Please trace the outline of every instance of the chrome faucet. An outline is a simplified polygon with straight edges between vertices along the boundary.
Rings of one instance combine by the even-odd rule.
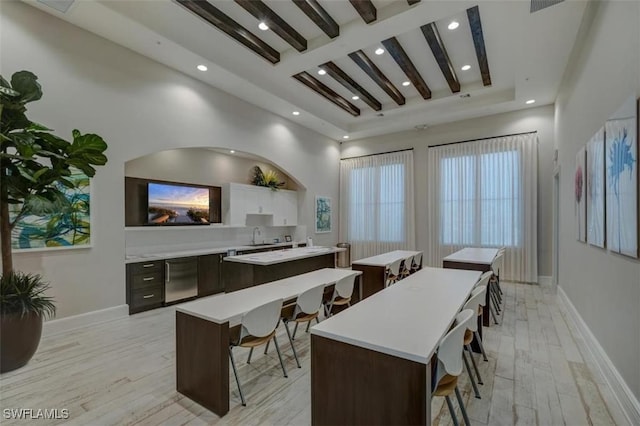
[[[256,230],[258,235],[261,235],[259,227],[254,227],[252,237],[252,245],[255,245],[256,243]]]

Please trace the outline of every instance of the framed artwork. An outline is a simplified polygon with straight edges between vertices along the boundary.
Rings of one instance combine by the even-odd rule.
[[[285,235],[285,242],[290,242],[292,241],[292,237],[289,235]]]
[[[576,163],[574,177],[574,203],[576,227],[576,237],[578,241],[586,242],[586,218],[587,214],[586,205],[586,188],[585,181],[586,151],[584,147],[578,151],[576,158]]]
[[[605,187],[604,128],[601,128],[590,140],[587,144],[587,159],[586,178],[587,186],[586,193],[587,215],[587,242],[591,245],[603,248],[605,247],[606,226],[605,217]]]
[[[87,248],[92,247],[91,228],[91,191],[90,178],[80,171],[72,169],[72,175],[67,178],[77,186],[73,190],[57,183],[57,189],[61,191],[71,204],[71,210],[67,212],[55,213],[42,216],[28,215],[18,220],[12,232],[11,241],[13,252]],[[18,211],[20,206],[16,206],[9,211],[12,221]]]
[[[635,97],[630,97],[619,110],[608,119],[605,124],[606,190],[606,205],[607,245],[610,251],[632,257],[638,258],[638,143],[637,139],[638,119],[638,107]]]
[[[331,232],[332,228],[332,213],[331,198],[323,196],[316,196],[315,223],[315,233],[327,233]]]

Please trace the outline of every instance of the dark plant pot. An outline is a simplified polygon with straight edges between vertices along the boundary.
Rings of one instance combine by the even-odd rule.
[[[38,348],[41,336],[43,320],[42,316],[34,313],[31,313],[22,317],[18,314],[4,314],[0,315],[0,373],[8,372],[24,366],[32,357]]]

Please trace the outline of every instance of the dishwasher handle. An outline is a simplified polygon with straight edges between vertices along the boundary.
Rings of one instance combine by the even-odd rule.
[[[170,264],[169,262],[165,262],[165,282],[170,282]]]

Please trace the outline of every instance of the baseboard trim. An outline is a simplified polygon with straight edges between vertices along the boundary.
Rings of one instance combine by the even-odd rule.
[[[558,286],[558,298],[564,305],[586,343],[587,347],[594,359],[597,366],[608,384],[611,388],[616,399],[620,405],[627,419],[631,425],[640,425],[640,403],[626,383],[604,350],[562,288]]]
[[[552,285],[552,277],[550,276],[538,276],[538,283],[540,286],[547,287],[551,287]]]
[[[46,321],[43,326],[43,335],[48,336],[87,326],[128,316],[128,305],[125,304],[104,309],[81,314],[54,320]]]

